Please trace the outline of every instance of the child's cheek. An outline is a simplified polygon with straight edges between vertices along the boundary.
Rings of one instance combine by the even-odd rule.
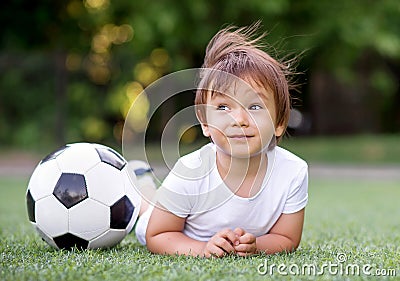
[[[215,129],[222,131],[230,124],[234,121],[232,117],[228,113],[222,112],[213,112],[208,115],[208,125],[213,127]]]

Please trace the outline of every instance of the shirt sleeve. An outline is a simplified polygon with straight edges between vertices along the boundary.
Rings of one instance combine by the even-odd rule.
[[[306,164],[300,171],[297,176],[290,188],[285,204],[283,211],[284,214],[289,214],[297,212],[304,208],[307,204],[308,200],[308,168]]]
[[[194,206],[198,203],[199,195],[202,191],[201,187],[203,181],[208,181],[210,173],[215,165],[215,152],[209,144],[190,154],[181,157],[170,172],[157,192],[157,202],[168,211],[180,217],[185,218],[193,213]]]
[[[185,188],[189,183],[183,179],[178,177],[174,174],[170,173],[157,191],[156,198],[157,203],[163,208],[172,213],[180,217],[185,218],[190,214],[192,208],[192,204],[190,200],[191,196],[187,194]]]

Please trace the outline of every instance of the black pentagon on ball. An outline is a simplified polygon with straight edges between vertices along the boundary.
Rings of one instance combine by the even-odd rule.
[[[129,223],[130,221],[135,208],[127,196],[123,196],[123,197],[111,206],[111,212],[110,217],[111,215],[110,227],[114,229],[125,229]]]
[[[68,148],[70,147],[66,145],[64,146],[59,148],[53,152],[51,153],[41,160],[40,164],[42,164],[50,160],[54,159],[62,153]]]
[[[126,162],[124,158],[116,152],[109,148],[105,147],[103,148],[96,148],[96,150],[102,162],[106,163],[118,169],[118,170],[122,170],[126,164]]]
[[[26,201],[27,207],[28,217],[31,222],[36,222],[35,217],[35,202],[31,194],[30,190],[29,189],[26,195]]]
[[[58,248],[63,249],[70,250],[75,247],[79,249],[87,249],[89,242],[86,240],[76,236],[70,233],[66,233],[66,234],[56,237],[53,238],[54,241]]]
[[[87,188],[85,178],[82,174],[66,173],[62,173],[54,189],[53,194],[64,206],[68,209],[82,201],[86,199],[88,196]]]

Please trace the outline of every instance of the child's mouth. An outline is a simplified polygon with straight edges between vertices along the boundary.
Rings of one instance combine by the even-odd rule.
[[[238,140],[246,140],[253,137],[252,135],[232,135],[228,137],[231,139]]]

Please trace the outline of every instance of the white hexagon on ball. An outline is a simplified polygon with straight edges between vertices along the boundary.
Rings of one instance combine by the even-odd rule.
[[[63,204],[62,204],[52,195],[39,200],[36,202],[35,206],[36,222],[36,226],[42,231],[46,234],[51,237],[62,235],[68,231],[68,211]]]
[[[126,235],[126,230],[110,229],[103,234],[89,242],[88,248],[96,249],[97,248],[107,248],[112,247],[116,245],[121,242]]]
[[[96,151],[90,143],[73,143],[73,149],[65,149],[65,151],[56,158],[59,165],[61,171],[65,173],[78,173],[83,174],[98,163],[100,162],[100,158]]]
[[[109,207],[101,203],[91,199],[86,199],[73,207],[69,209],[69,232],[77,236],[86,240],[92,239],[98,236],[104,232],[109,229],[110,223],[110,211]]]
[[[123,196],[125,191],[124,184],[121,175],[121,171],[115,168],[104,162],[100,162],[86,173],[85,176],[88,188],[88,193],[89,197],[110,206]]]
[[[54,160],[47,161],[43,163],[40,163],[34,171],[30,179],[28,187],[32,196],[32,198],[36,201],[47,196],[51,195],[56,184],[58,180],[61,175],[61,172],[56,161]]]

